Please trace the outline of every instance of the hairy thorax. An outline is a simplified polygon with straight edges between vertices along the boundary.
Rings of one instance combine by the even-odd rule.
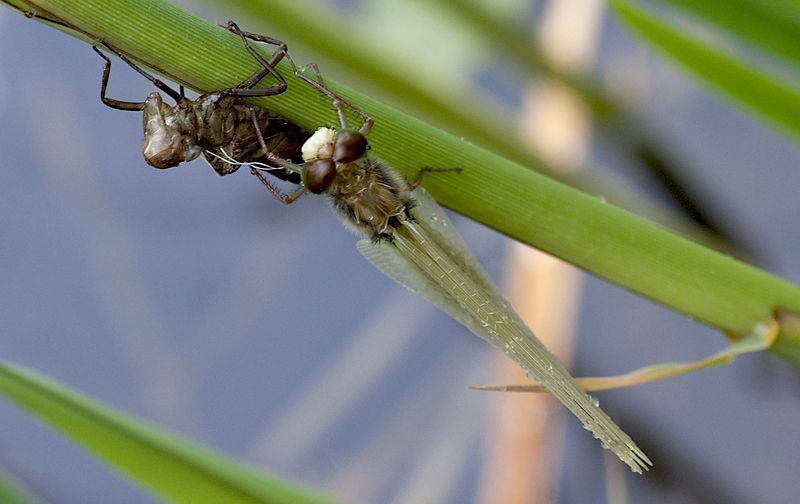
[[[401,176],[374,159],[366,156],[357,161],[340,165],[331,188],[328,192],[330,204],[344,217],[344,221],[358,234],[377,239],[386,236],[391,228],[398,227],[404,220],[409,218],[408,212],[413,205],[407,183]]]

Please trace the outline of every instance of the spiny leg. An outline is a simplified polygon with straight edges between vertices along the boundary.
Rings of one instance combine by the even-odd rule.
[[[330,98],[337,112],[340,124],[343,129],[347,127],[345,114],[342,106],[345,105],[349,107],[364,118],[364,123],[359,131],[365,135],[371,128],[374,122],[373,118],[362,109],[353,103],[329,89],[325,84],[318,66],[314,63],[310,63],[303,69],[299,69],[291,56],[286,51],[282,55],[290,65],[295,76],[309,84]],[[313,69],[317,80],[309,78],[303,74],[303,70],[307,67]],[[248,35],[254,35],[248,32],[242,32]]]
[[[251,174],[255,175],[259,180],[270,192],[278,200],[287,205],[292,203],[298,199],[305,191],[305,187],[301,187],[292,193],[286,194],[283,193],[264,177],[262,173],[256,167],[251,167]]]
[[[262,67],[235,88],[225,90],[225,94],[242,97],[255,97],[276,95],[285,91],[287,87],[285,80],[274,68],[287,54],[287,45],[278,39],[241,30],[235,22],[229,20],[226,29],[231,32],[240,36],[246,49]],[[261,54],[254,50],[247,38],[258,42],[279,46],[269,61],[265,60]],[[278,84],[265,88],[254,88],[267,74],[271,74],[278,80]]]
[[[143,107],[143,102],[132,102],[117,100],[106,96],[107,87],[110,76],[111,62],[109,58],[97,48],[97,45],[93,45],[93,49],[105,62],[101,83],[101,101],[106,105],[112,108],[130,111],[140,111]],[[0,0],[4,4],[5,4],[21,13],[26,17],[33,19],[37,19],[66,28],[85,35],[91,37],[88,33],[60,19],[54,17],[42,15],[34,10],[25,10],[18,6],[4,0]],[[139,73],[155,84],[160,89],[174,98],[183,95],[182,90],[180,95],[160,81],[141,69],[112,47],[103,40],[99,40],[98,43],[103,45],[106,49],[119,57]]]
[[[248,107],[257,137],[261,148],[269,161],[285,169],[290,172],[301,172],[302,168],[289,161],[278,156],[268,149],[262,133],[258,123],[256,112],[252,107]],[[251,165],[251,174],[257,177],[273,196],[286,205],[290,204],[297,200],[305,191],[305,187],[302,186],[290,194],[285,194],[268,181],[259,170]]]
[[[262,132],[258,124],[258,119],[254,108],[248,105],[248,108],[258,141],[261,148],[270,162],[274,163],[290,172],[298,173],[302,173],[302,167],[273,153],[266,145]]]
[[[239,34],[240,36],[266,44],[275,45],[279,47],[273,55],[271,60],[267,62],[267,66],[275,67],[282,59],[288,55],[288,47],[284,41],[269,36],[241,30],[236,23],[232,21],[228,21],[227,25],[224,27],[235,34]]]

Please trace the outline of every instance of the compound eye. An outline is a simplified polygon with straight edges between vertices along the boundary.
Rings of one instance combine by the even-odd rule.
[[[357,130],[347,129],[343,129],[338,132],[336,139],[333,155],[333,160],[338,163],[347,163],[355,161],[362,157],[365,153],[368,147],[368,143],[364,135]]]
[[[324,192],[331,186],[336,174],[336,170],[335,163],[329,159],[322,159],[311,162],[305,165],[303,172],[303,180],[304,184],[309,191],[315,194],[319,194]]]

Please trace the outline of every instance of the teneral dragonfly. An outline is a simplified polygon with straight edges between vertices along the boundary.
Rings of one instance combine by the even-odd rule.
[[[303,146],[303,165],[270,158],[288,170],[301,174],[303,186],[285,202],[291,202],[304,191],[324,195],[344,223],[364,238],[358,242],[357,248],[373,265],[397,282],[424,297],[467,327],[475,334],[499,348],[560,400],[605,447],[611,450],[635,472],[640,473],[653,464],[644,453],[598,405],[597,401],[576,385],[573,378],[560,362],[529,329],[492,283],[439,206],[417,183],[410,184],[395,170],[367,153],[368,143],[365,136],[374,122],[364,111],[336,95],[323,84],[320,75],[315,81],[296,71],[297,76],[332,98],[340,120],[341,129],[319,128]],[[366,119],[358,131],[347,128],[343,104],[347,104]]]

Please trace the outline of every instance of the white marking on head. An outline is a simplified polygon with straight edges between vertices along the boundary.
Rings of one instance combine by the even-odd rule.
[[[321,127],[304,143],[301,149],[302,155],[304,162],[312,162],[321,159],[331,159],[333,155],[334,144],[336,139],[336,130],[328,128]]]

